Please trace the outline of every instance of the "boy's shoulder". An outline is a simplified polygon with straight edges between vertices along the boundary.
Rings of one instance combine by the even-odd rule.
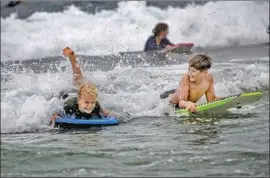
[[[213,82],[214,78],[212,74],[211,73],[207,73],[206,78],[209,82]]]
[[[184,73],[184,75],[180,78],[183,80],[188,80],[189,82],[189,74],[188,73]]]
[[[211,73],[207,73],[206,78],[208,81],[213,81],[214,79],[213,75]],[[183,80],[189,81],[189,77],[188,73],[184,73],[184,75],[180,78]]]
[[[190,79],[189,81],[189,77],[188,73],[184,73],[184,74],[182,77],[181,75],[180,82],[184,82],[185,84],[189,83]]]

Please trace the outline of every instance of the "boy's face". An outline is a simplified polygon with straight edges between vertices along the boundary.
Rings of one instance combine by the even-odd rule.
[[[161,31],[160,33],[160,37],[161,39],[166,38],[169,32],[168,29],[164,31]]]
[[[84,113],[90,114],[92,112],[95,107],[97,98],[94,96],[93,95],[85,94],[82,93],[81,96],[78,97],[78,102],[79,110]]]
[[[189,67],[188,73],[190,81],[193,82],[200,80],[206,72],[207,71],[202,71],[198,70],[193,67]]]

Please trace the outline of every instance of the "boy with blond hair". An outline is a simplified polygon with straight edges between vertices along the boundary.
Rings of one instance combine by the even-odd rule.
[[[63,51],[63,55],[69,58],[70,61],[72,66],[73,74],[73,84],[79,87],[78,92],[77,98],[74,98],[70,99],[64,103],[64,113],[54,113],[50,119],[51,123],[53,123],[55,119],[60,117],[60,116],[64,114],[69,115],[73,115],[77,118],[81,118],[90,119],[94,115],[99,117],[108,115],[108,111],[102,108],[97,100],[98,95],[98,91],[97,87],[93,84],[89,83],[84,77],[81,70],[79,65],[77,63],[76,57],[74,52],[68,47],[66,47]]]

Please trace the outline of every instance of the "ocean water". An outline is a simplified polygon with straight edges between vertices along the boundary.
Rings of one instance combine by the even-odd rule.
[[[184,7],[170,6],[166,7],[150,6],[145,2],[134,1],[132,2],[118,2],[116,7],[109,8],[111,4],[107,4],[107,8],[102,7],[94,13],[86,8],[87,4],[79,5],[75,3],[66,5],[64,9],[52,11],[50,6],[41,11],[34,9],[34,13],[25,18],[17,18],[20,9],[30,6],[27,2],[16,7],[18,11],[7,16],[1,15],[1,176],[167,176],[269,176],[269,36],[266,32],[269,22],[269,2],[252,2],[230,1],[208,2],[204,4],[188,4]],[[195,118],[177,117],[171,111],[168,117],[163,113],[171,110],[166,100],[160,100],[159,95],[163,92],[177,87],[180,78],[187,71],[189,55],[172,56],[168,59],[142,59],[141,55],[136,55],[123,59],[118,52],[142,50],[146,39],[151,33],[152,28],[159,21],[166,21],[170,26],[169,39],[174,42],[195,42],[195,53],[204,52],[209,53],[215,61],[210,71],[215,79],[215,90],[218,96],[226,96],[243,92],[259,90],[264,92],[262,99],[255,103],[221,116]],[[72,88],[72,72],[69,62],[61,56],[61,50],[67,46],[71,47],[77,54],[85,76],[100,87],[99,99],[104,107],[121,115],[124,122],[117,126],[75,131],[64,131],[49,128],[49,119],[53,111],[62,107],[56,96],[61,90]],[[199,102],[205,102],[204,96]],[[203,123],[199,120],[209,120]]]

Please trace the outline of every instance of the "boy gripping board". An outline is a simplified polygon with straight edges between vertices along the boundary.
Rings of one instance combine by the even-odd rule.
[[[197,111],[197,114],[216,114],[225,113],[228,109],[235,108],[239,109],[243,107],[245,105],[251,104],[257,101],[261,98],[263,93],[261,92],[249,92],[247,93],[241,93],[243,94],[229,96],[216,101],[208,102],[210,103],[201,104],[196,107]],[[193,114],[186,109],[176,109],[176,112],[175,110],[176,115],[184,115],[189,114],[187,115]]]
[[[55,124],[55,120],[67,115],[67,116],[71,116],[73,115],[77,118],[91,119],[91,118],[96,116],[100,118],[109,116],[108,115],[108,111],[102,107],[98,101],[98,91],[97,87],[93,84],[91,84],[85,79],[79,65],[78,65],[76,57],[74,51],[73,51],[68,47],[66,47],[63,51],[63,55],[69,58],[69,60],[71,63],[72,68],[73,72],[73,84],[78,87],[78,96],[79,97],[70,99],[64,103],[64,112],[61,112],[55,113],[51,116],[50,121],[52,128]]]
[[[214,85],[214,79],[212,75],[208,71],[212,64],[212,58],[207,55],[203,54],[198,54],[191,58],[189,62],[188,72],[184,74],[180,81],[177,89],[166,93],[161,95],[161,98],[169,97],[170,104],[175,105],[180,108],[186,108],[190,112],[197,113],[196,102],[204,95],[206,96],[207,102],[211,102],[222,98],[215,96]]]
[[[210,114],[215,114],[223,112],[231,108],[239,108],[247,104],[251,104],[261,98],[263,92],[259,92],[243,93],[243,94],[226,97],[217,97],[214,90],[214,79],[212,75],[208,71],[212,64],[212,59],[208,55],[202,54],[198,54],[190,59],[189,64],[188,72],[184,74],[180,81],[177,89],[167,91],[160,95],[160,98],[163,99],[169,97],[169,102],[177,108],[176,114],[205,113]],[[197,106],[196,101],[197,103],[204,94],[208,103]]]

